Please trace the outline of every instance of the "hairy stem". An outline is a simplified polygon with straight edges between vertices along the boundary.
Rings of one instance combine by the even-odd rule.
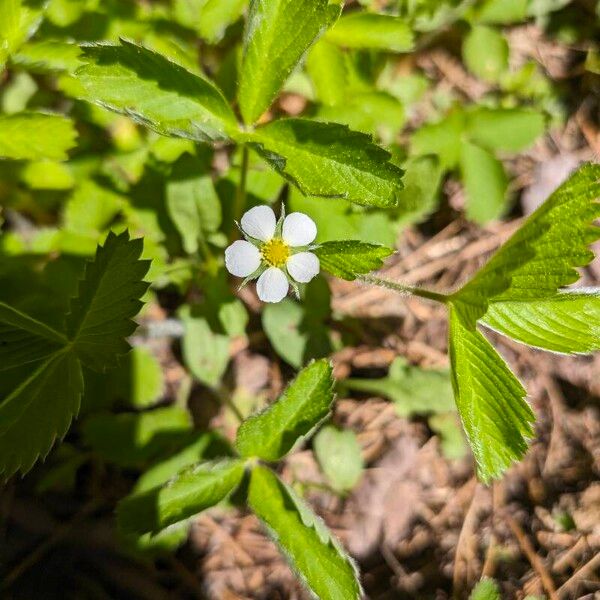
[[[249,161],[249,153],[247,145],[242,145],[242,154],[240,170],[240,178],[235,197],[233,215],[234,221],[239,221],[244,211],[246,202],[246,190],[247,176]],[[230,237],[233,239],[235,235],[235,224],[232,229]]]
[[[412,295],[442,303],[444,304],[448,302],[448,297],[447,295],[435,292],[417,287],[404,284],[371,275],[365,275],[359,278],[364,282],[393,290],[405,296]]]

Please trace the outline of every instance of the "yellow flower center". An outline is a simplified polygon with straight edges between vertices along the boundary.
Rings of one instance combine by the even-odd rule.
[[[290,255],[290,250],[288,245],[280,238],[274,238],[262,245],[260,250],[263,260],[273,267],[283,267],[286,263]]]

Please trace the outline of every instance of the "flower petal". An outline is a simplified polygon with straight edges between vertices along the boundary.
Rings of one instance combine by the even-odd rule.
[[[300,283],[307,283],[313,279],[319,272],[320,268],[320,263],[318,257],[314,254],[310,252],[299,252],[301,253],[294,254],[288,259],[286,265],[288,272],[293,279]]]
[[[317,228],[315,222],[304,213],[296,212],[288,214],[283,223],[282,236],[284,241],[292,247],[303,246],[310,244],[316,238],[317,232]]]
[[[276,225],[276,218],[272,209],[265,205],[260,205],[252,208],[243,214],[241,221],[241,228],[247,234],[252,237],[265,242],[270,240],[274,236]]]
[[[258,269],[261,263],[261,255],[259,250],[252,244],[244,240],[237,240],[225,249],[225,264],[228,271],[232,274],[239,277],[246,277]]]
[[[264,302],[270,302],[275,303],[281,301],[287,294],[289,287],[288,279],[285,274],[281,269],[274,267],[270,267],[260,276],[257,282],[257,289],[258,297]]]

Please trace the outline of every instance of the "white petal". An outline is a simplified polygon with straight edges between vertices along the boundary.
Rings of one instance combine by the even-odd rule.
[[[301,283],[307,283],[313,279],[319,272],[320,264],[318,257],[314,254],[310,252],[301,252],[293,255],[287,260],[286,266],[289,273],[294,280]]]
[[[288,279],[285,274],[281,269],[274,267],[270,267],[260,276],[257,282],[257,289],[258,297],[264,302],[270,302],[275,303],[281,301],[287,294],[289,287]]]
[[[310,244],[316,238],[317,232],[317,228],[315,222],[304,213],[296,212],[288,214],[283,223],[282,236],[284,241],[292,247],[303,246]]]
[[[225,249],[225,264],[228,271],[232,274],[239,277],[246,277],[258,269],[261,263],[261,258],[260,251],[252,244],[244,240],[237,240]]]
[[[241,228],[247,234],[252,237],[265,242],[270,240],[274,234],[276,226],[276,218],[272,209],[265,205],[258,205],[245,212],[241,219]]]

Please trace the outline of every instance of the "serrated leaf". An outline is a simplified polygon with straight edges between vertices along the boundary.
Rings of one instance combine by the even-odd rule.
[[[533,435],[533,412],[525,400],[526,392],[518,380],[498,353],[479,331],[466,323],[460,313],[453,306],[449,312],[449,350],[452,369],[452,380],[457,408],[476,461],[478,477],[485,483],[501,476],[510,465],[523,457],[527,449],[528,441]]]
[[[394,253],[393,249],[379,245],[349,240],[351,241],[339,241],[325,242],[312,251],[318,256],[321,268],[344,280],[353,280],[362,275],[381,268],[385,258]]]
[[[485,325],[509,337],[527,345],[555,352],[571,354],[578,353],[590,353],[600,350],[600,290],[574,289],[551,297],[538,299],[534,301],[496,302],[491,303],[481,322]]]
[[[297,118],[290,118],[272,122],[246,135],[246,139],[280,174],[293,183],[305,194],[326,197],[340,197],[358,204],[385,207],[397,206],[397,192],[402,188],[402,170],[389,162],[390,154],[374,144],[368,135],[352,131],[341,124],[318,122]]]
[[[24,474],[29,471],[39,457],[45,458],[57,438],[61,439],[67,431],[73,418],[79,411],[83,386],[83,381],[79,362],[72,352],[59,351],[44,361],[10,394],[0,402],[0,475],[6,479],[18,471]]]
[[[328,416],[334,396],[333,391],[332,367],[328,360],[322,359],[310,364],[301,371],[276,402],[261,412],[251,416],[240,425],[236,436],[235,447],[242,457],[256,457],[269,461],[275,461],[287,454],[300,439],[309,435],[319,423]]]
[[[364,12],[356,12],[342,16],[332,28],[326,33],[326,40],[347,48],[383,50],[394,52],[407,52],[414,47],[414,36],[410,25],[404,18],[388,15]]]
[[[0,115],[0,159],[36,160],[40,159],[63,160],[68,158],[67,151],[75,146],[77,134],[73,122],[64,116],[29,112],[23,112],[10,115]]]
[[[218,503],[227,497],[240,483],[244,473],[244,461],[230,459],[209,463],[204,463],[184,470],[165,484],[127,497],[117,507],[117,520],[119,528],[125,532],[141,534],[159,531],[173,524],[188,518]]]
[[[501,595],[497,584],[491,579],[487,578],[483,578],[475,587],[472,591],[469,597],[469,600],[501,600]]]
[[[340,10],[339,6],[329,4],[329,0],[252,0],[244,34],[244,43],[242,63],[239,77],[238,98],[241,113],[245,123],[250,124],[256,122],[269,106],[294,68],[308,49],[324,31],[338,17]]]
[[[452,301],[459,304],[463,316],[468,314],[472,324],[484,315],[490,302],[519,301],[531,301],[554,296],[559,288],[574,283],[579,277],[576,267],[586,266],[595,256],[588,246],[600,237],[600,228],[592,223],[600,216],[600,165],[586,164],[577,171],[550,196],[535,212],[530,215],[522,227],[503,245],[483,268],[461,289],[450,297]]]
[[[501,162],[488,151],[473,143],[463,141],[461,150],[460,163],[461,172],[466,194],[466,213],[469,218],[479,223],[484,223],[496,219],[502,215],[506,208],[506,197],[508,185],[508,178]]]
[[[475,75],[486,81],[495,82],[508,68],[509,47],[507,41],[499,30],[483,25],[476,25],[464,39],[462,52],[465,63],[469,70]]]
[[[35,362],[53,355],[58,350],[66,345],[68,341],[64,334],[4,303],[0,302],[0,372],[15,367]]]
[[[323,472],[334,489],[340,492],[350,491],[359,481],[364,469],[360,446],[355,433],[351,430],[340,430],[333,426],[326,426],[321,429],[315,437],[313,444],[315,455]]]
[[[225,98],[215,85],[199,75],[194,74],[162,55],[134,43],[122,39],[120,45],[98,44],[84,46],[82,59],[88,63],[76,71],[75,76],[84,88],[83,99],[128,116],[163,135],[187,138],[201,142],[211,142],[229,139],[230,134],[237,129],[235,117]]]
[[[362,592],[354,563],[344,552],[340,544],[334,539],[320,519],[284,484],[267,468],[259,466],[253,469],[250,482],[248,500],[249,505],[265,525],[276,542],[282,549],[291,565],[314,595],[321,600],[359,600]]]
[[[478,107],[466,114],[466,130],[469,137],[473,142],[488,149],[515,152],[522,151],[531,145],[544,131],[546,120],[542,113],[530,109],[510,108],[510,109]]]
[[[149,261],[139,260],[143,247],[143,239],[130,240],[127,230],[118,236],[110,232],[103,246],[99,246],[94,260],[87,264],[84,279],[80,282],[78,295],[71,303],[71,310],[67,320],[67,327],[74,350],[85,364],[95,370],[103,372],[112,366],[116,366],[118,356],[126,353],[130,347],[125,339],[138,327],[132,319],[139,311],[143,304],[140,299],[147,289],[148,284],[142,280],[149,268]]]
[[[408,417],[414,415],[422,415],[432,413],[444,413],[455,409],[454,399],[451,381],[448,370],[434,369],[424,369],[408,365],[405,359],[399,357],[390,365],[388,377],[378,379],[345,379],[342,385],[349,389],[383,396],[395,402],[397,413],[401,416]]]

